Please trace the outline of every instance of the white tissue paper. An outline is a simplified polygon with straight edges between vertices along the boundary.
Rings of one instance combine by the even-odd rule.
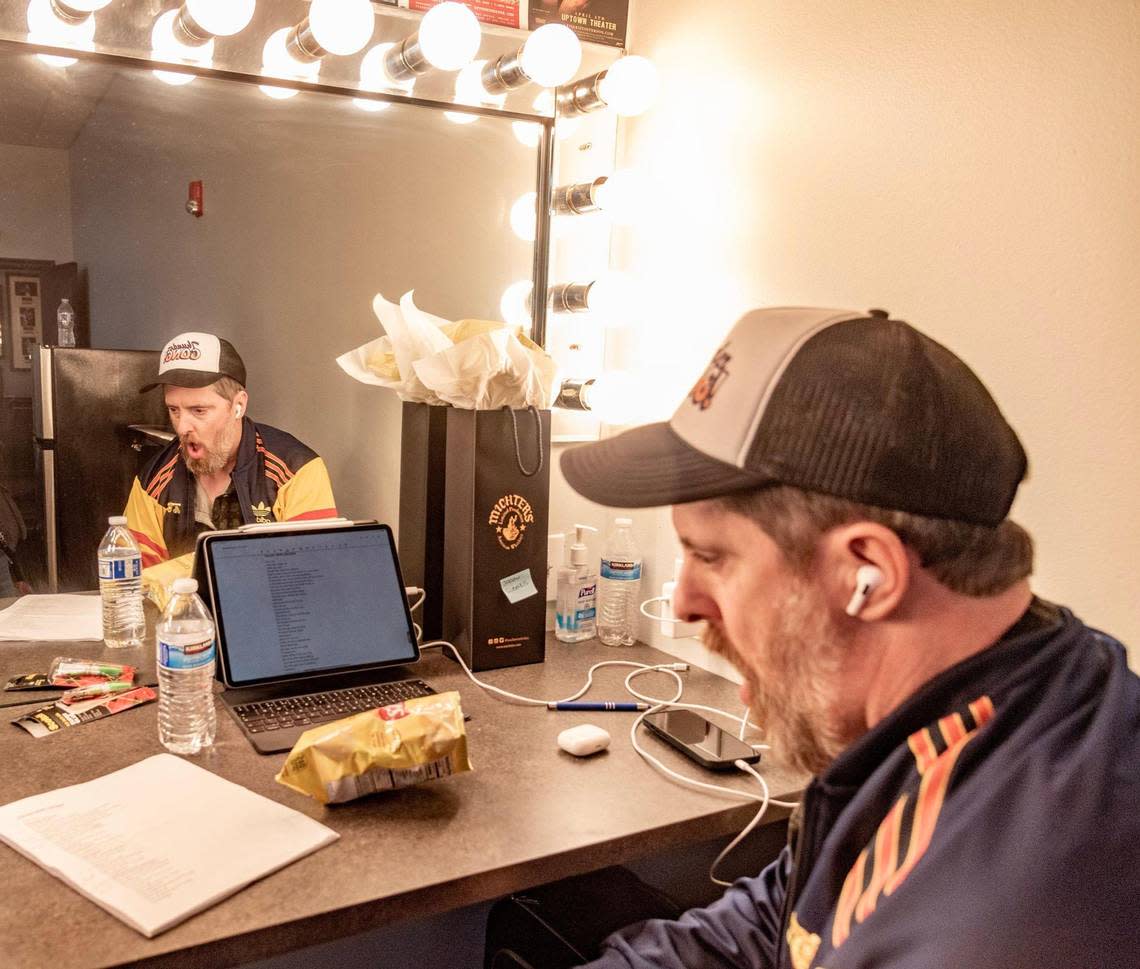
[[[338,357],[336,362],[346,373],[361,382],[394,389],[402,400],[432,404],[447,404],[466,409],[551,407],[556,368],[551,356],[515,328],[499,322],[476,320],[448,321],[425,312],[415,306],[412,292],[407,292],[396,306],[377,293],[372,306],[386,334]]]

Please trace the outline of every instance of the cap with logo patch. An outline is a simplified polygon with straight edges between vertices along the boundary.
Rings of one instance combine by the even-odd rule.
[[[141,394],[162,385],[169,385],[192,388],[208,386],[223,376],[228,376],[244,386],[246,382],[246,371],[243,361],[230,342],[213,334],[198,332],[187,332],[178,335],[164,345],[160,353],[158,378],[140,389]]]
[[[609,439],[565,451],[560,462],[569,485],[586,497],[605,506],[638,507],[678,504],[779,484],[894,510],[991,526],[1004,520],[1027,469],[1026,452],[981,381],[957,356],[910,325],[876,309],[866,313],[818,308],[774,308],[753,310],[737,322],[686,399],[668,422],[638,427]]]

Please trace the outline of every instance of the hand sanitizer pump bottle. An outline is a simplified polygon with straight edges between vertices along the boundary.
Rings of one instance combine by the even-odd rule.
[[[596,633],[597,576],[588,569],[588,552],[583,533],[597,530],[587,525],[575,524],[575,541],[570,547],[568,556],[569,564],[558,569],[555,635],[559,641],[571,643],[583,641],[594,637]]]

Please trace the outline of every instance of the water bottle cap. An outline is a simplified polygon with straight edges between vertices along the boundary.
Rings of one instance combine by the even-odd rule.
[[[115,515],[113,516],[109,516],[108,520],[108,524],[114,526],[121,526],[127,524],[127,516]]]
[[[185,577],[174,580],[172,587],[174,594],[189,594],[197,592],[198,586],[197,579]]]

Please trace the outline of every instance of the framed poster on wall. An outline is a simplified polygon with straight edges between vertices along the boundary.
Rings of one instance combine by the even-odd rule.
[[[40,279],[36,276],[9,273],[7,277],[7,310],[6,331],[10,344],[10,362],[13,370],[29,370],[42,334],[42,297]]]

